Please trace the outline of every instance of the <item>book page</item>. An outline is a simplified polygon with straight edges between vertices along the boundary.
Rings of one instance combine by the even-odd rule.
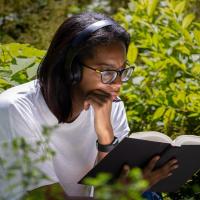
[[[200,136],[192,135],[180,135],[182,136],[178,136],[172,143],[172,144],[177,146],[186,145],[200,145]]]
[[[141,139],[151,141],[153,141],[165,143],[172,143],[172,139],[168,136],[162,133],[154,131],[146,131],[142,132],[139,132],[133,133],[129,136],[130,138]]]

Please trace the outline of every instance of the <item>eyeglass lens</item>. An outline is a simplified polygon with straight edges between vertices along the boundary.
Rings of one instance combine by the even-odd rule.
[[[101,71],[102,78],[102,82],[105,83],[109,83],[113,82],[116,78],[118,73],[115,71],[103,71],[102,73]],[[124,82],[128,81],[130,78],[133,71],[133,68],[128,68],[124,70],[123,71],[121,75],[121,81]]]

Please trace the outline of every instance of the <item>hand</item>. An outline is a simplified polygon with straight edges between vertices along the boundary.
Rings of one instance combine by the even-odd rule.
[[[101,90],[95,90],[90,93],[87,96],[84,102],[84,109],[87,110],[91,104],[94,110],[94,125],[97,135],[99,143],[104,144],[108,144],[112,142],[114,138],[114,136],[110,118],[111,117],[112,101],[113,100],[111,95]]]
[[[157,162],[160,158],[159,156],[155,156],[142,171],[143,175],[143,178],[147,180],[149,184],[149,187],[151,187],[157,183],[161,180],[166,178],[169,176],[171,176],[173,171],[177,168],[178,168],[178,161],[175,159],[173,159],[169,161],[161,167],[155,170],[153,170]],[[120,177],[120,181],[125,184],[131,183],[129,182],[131,181],[130,178],[128,176],[128,174],[130,170],[130,166],[126,164],[125,166],[124,164]]]
[[[159,156],[155,156],[143,170],[143,175],[144,179],[145,179],[149,182],[149,186],[151,187],[161,180],[167,178],[169,176],[171,176],[173,171],[177,168],[178,168],[178,161],[176,159],[172,159],[165,164],[161,167],[155,170],[154,169],[155,166],[157,162],[160,158]]]

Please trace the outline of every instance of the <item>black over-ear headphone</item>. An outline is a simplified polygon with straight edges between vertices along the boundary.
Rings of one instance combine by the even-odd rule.
[[[66,65],[69,65],[67,66],[66,67],[68,72],[70,72],[70,80],[72,84],[74,84],[79,83],[82,77],[82,72],[81,67],[79,63],[76,63],[72,69],[72,64],[80,49],[80,46],[79,46],[83,41],[85,42],[90,36],[93,33],[99,29],[100,29],[106,26],[115,25],[113,24],[115,23],[110,20],[100,20],[88,26],[83,30],[76,35],[75,37],[70,43],[66,57]]]

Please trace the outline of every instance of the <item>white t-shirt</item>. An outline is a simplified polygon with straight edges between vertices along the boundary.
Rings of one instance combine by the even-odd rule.
[[[58,125],[58,127],[52,131],[50,142],[50,146],[56,153],[54,157],[50,160],[38,165],[39,168],[49,176],[50,180],[42,180],[37,186],[33,186],[29,189],[58,182],[62,185],[67,194],[77,196],[81,195],[85,196],[89,196],[91,187],[84,186],[77,183],[94,165],[97,154],[96,145],[96,140],[97,138],[94,127],[94,113],[91,105],[87,111],[82,111],[76,120],[71,123],[66,123],[58,124],[58,120],[49,109],[42,95],[38,81],[36,80],[12,88],[0,94],[0,143],[7,141],[11,141],[14,137],[23,136],[27,142],[33,145],[35,141],[42,140],[43,136],[41,132],[43,126],[51,126]],[[129,134],[129,129],[123,102],[112,103],[111,121],[115,136],[117,136],[120,140]],[[0,181],[0,194],[7,183]],[[9,162],[13,159],[17,159],[15,156],[6,156]],[[42,148],[36,153],[40,154],[45,153]],[[11,200],[16,198],[7,198]]]

